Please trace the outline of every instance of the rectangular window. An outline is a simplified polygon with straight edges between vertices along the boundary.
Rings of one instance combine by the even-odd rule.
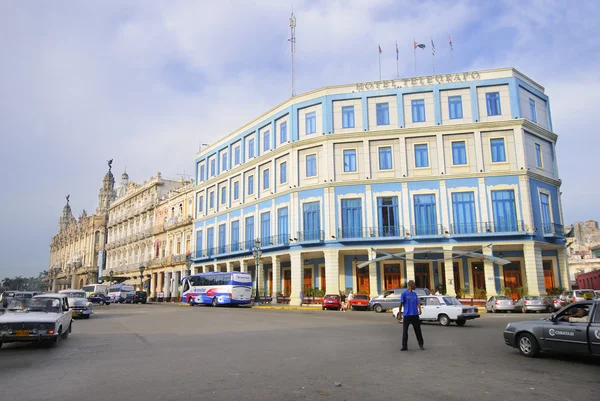
[[[350,150],[345,150],[343,151],[344,163],[344,172],[355,172],[357,171],[356,162],[356,152],[355,148]]]
[[[271,147],[270,140],[270,130],[269,132],[268,130],[263,133],[263,151],[267,151],[270,150],[270,145]]]
[[[209,209],[213,209],[214,207],[214,192],[211,191],[209,194]]]
[[[251,217],[247,217],[245,220],[245,241],[246,249],[252,249],[254,245],[254,218],[252,215]]]
[[[389,118],[389,107],[388,103],[377,103],[376,106],[376,117],[377,125],[380,126],[390,125]]]
[[[254,183],[253,176],[249,176],[248,178],[248,182],[247,187],[248,185],[247,191],[248,195],[252,195],[254,191]]]
[[[492,92],[490,93],[486,93],[486,102],[487,114],[488,116],[492,116],[501,115],[500,97],[499,92]]]
[[[453,233],[458,234],[477,233],[477,228],[475,208],[474,193],[472,192],[456,192],[452,194],[453,228]]]
[[[412,111],[412,121],[413,123],[424,122],[426,121],[425,116],[425,107],[423,98],[418,100],[413,100],[411,101]]]
[[[270,212],[266,212],[261,214],[261,245],[263,246],[267,246],[271,245],[270,234]]]
[[[425,144],[414,145],[415,157],[415,167],[420,168],[425,167],[429,167],[428,154],[428,146],[429,145]]]
[[[541,145],[536,143],[535,145],[536,157],[536,162],[538,167],[543,167],[543,163],[542,154]]]
[[[378,204],[378,233],[379,237],[400,236],[404,235],[400,230],[398,218],[398,197],[381,197],[377,198]]]
[[[222,160],[220,168],[221,166],[221,171],[224,171],[228,169],[228,166],[227,161],[228,163],[227,153],[222,153]]]
[[[249,158],[253,158],[255,153],[255,145],[254,138],[250,138],[248,142],[248,156]]]
[[[287,122],[282,122],[280,125],[280,143],[284,143],[287,142],[288,138],[287,127]]]
[[[306,130],[306,134],[312,134],[316,133],[316,113],[314,112],[310,112],[305,115]]]
[[[530,98],[529,101],[530,111],[531,121],[537,123],[537,117],[535,105],[535,101],[534,100]]]
[[[362,238],[362,201],[359,197],[355,199],[342,199],[341,202],[342,224],[342,238]]]
[[[435,195],[415,195],[414,198],[415,232],[416,235],[439,235],[438,231],[436,211],[436,202]]]
[[[456,165],[463,165],[467,164],[466,145],[464,141],[459,141],[461,142],[452,142],[452,154],[453,164]]]
[[[545,193],[540,193],[541,209],[543,228],[543,233],[552,233],[552,222],[550,208],[550,202],[549,195]]]
[[[288,243],[289,239],[288,216],[288,208],[284,207],[277,210],[278,220],[278,243],[281,244]]]
[[[239,181],[237,181],[233,183],[233,199],[237,201],[238,199],[239,201]]]
[[[215,176],[216,170],[216,162],[214,158],[210,160],[210,176],[213,177]]]
[[[226,194],[227,194],[225,185],[221,189],[221,204],[225,204],[227,203],[227,199]]]
[[[280,165],[280,184],[286,183],[287,181],[287,162],[282,162]]]
[[[313,154],[311,155],[307,155],[306,158],[306,177],[313,177],[317,175],[317,163],[316,156],[317,155]]]
[[[345,106],[343,107],[342,108],[342,128],[353,128],[355,127],[354,116],[354,106]]]
[[[392,148],[388,146],[389,147],[380,147],[379,150],[379,170],[391,170],[392,168]]]
[[[451,96],[448,98],[449,114],[449,118],[452,119],[463,119],[462,100],[461,96]]]
[[[494,232],[505,232],[518,231],[518,225],[515,201],[515,195],[513,190],[500,190],[498,191],[492,191],[492,202],[494,221]]]
[[[500,162],[506,162],[505,142],[503,138],[495,138],[490,140],[492,163]]]
[[[263,190],[265,190],[269,189],[270,185],[270,174],[269,169],[265,169],[263,172]]]
[[[199,213],[203,213],[204,211],[204,205],[203,200],[204,202],[204,196],[200,196],[198,199],[198,211]]]
[[[231,251],[238,251],[239,249],[239,220],[236,220],[231,222]]]
[[[221,224],[220,226],[219,224],[219,246],[218,253],[221,254],[225,253],[226,247],[226,226],[225,224]]]
[[[212,228],[208,228],[207,233],[207,256],[211,256],[215,254],[214,243],[214,228],[210,227]]]
[[[205,165],[201,165],[200,167],[199,178],[200,181],[204,181],[206,179],[205,174]]]
[[[234,158],[235,164],[235,165],[239,165],[241,162],[241,148],[242,147],[238,146],[234,149],[234,154],[235,160]]]
[[[321,240],[320,221],[320,202],[315,202],[303,203],[303,238],[300,238],[300,240],[310,241],[311,240]]]
[[[197,231],[196,246],[196,255],[197,257],[201,257],[202,256],[203,244],[203,231],[201,230],[199,231]]]

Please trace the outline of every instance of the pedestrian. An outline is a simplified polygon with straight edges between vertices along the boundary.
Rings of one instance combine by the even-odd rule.
[[[403,325],[402,346],[401,351],[407,351],[408,337],[408,328],[412,323],[420,349],[424,351],[424,342],[421,329],[419,316],[421,313],[421,307],[418,296],[414,291],[416,287],[414,280],[410,280],[408,283],[408,289],[402,293],[400,299],[401,305],[401,309],[403,309]]]
[[[159,298],[159,302],[163,302],[164,294],[164,292],[162,291],[160,291],[158,296]]]
[[[301,291],[299,296],[300,300],[300,302],[299,306],[302,306],[303,304],[303,297],[304,299],[303,291]]]
[[[341,307],[340,309],[341,311],[345,311],[346,309],[346,296],[343,290],[340,295],[340,303]]]
[[[352,291],[350,291],[347,298],[347,310],[352,310],[352,301],[354,297]]]

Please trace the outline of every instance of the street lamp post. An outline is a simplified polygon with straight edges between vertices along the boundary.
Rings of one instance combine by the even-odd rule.
[[[144,291],[143,280],[143,272],[144,274],[145,266],[142,264],[141,263],[139,268],[140,274],[140,281],[141,285],[140,287],[140,291]]]
[[[113,277],[113,272],[111,269],[109,276],[109,286],[112,285]]]
[[[191,254],[188,254],[186,257],[186,276],[190,276],[191,274],[192,259]]]
[[[255,278],[256,284],[255,301],[255,305],[260,304],[259,287],[259,271],[260,261],[262,256],[261,241],[257,238],[254,243],[253,254],[255,261]]]

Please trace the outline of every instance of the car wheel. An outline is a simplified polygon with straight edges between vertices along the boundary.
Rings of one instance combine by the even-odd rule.
[[[322,307],[322,310],[325,310],[325,307]]]
[[[212,306],[215,307],[217,306],[218,302],[217,298],[215,296],[212,300]]]
[[[384,311],[383,307],[379,304],[376,304],[373,309],[376,313],[380,313]]]
[[[2,348],[3,344],[4,343],[0,342],[0,348]]]
[[[439,314],[438,319],[439,323],[443,326],[447,326],[450,324],[450,320],[448,316],[444,314],[440,315]]]
[[[60,342],[60,340],[63,334],[62,333],[62,326],[61,328],[60,326],[58,335],[57,335],[52,343],[53,346],[58,346]]]
[[[89,313],[88,315],[83,315],[84,319],[89,319],[90,317]]]
[[[188,297],[188,302],[190,306],[194,306],[195,304],[194,305],[193,297],[191,296]]]
[[[519,336],[518,341],[518,347],[521,354],[526,357],[536,357],[539,351],[539,346],[536,339],[530,333],[524,333]]]
[[[456,321],[456,323],[457,325],[462,327],[463,326],[466,324],[466,320],[462,319],[460,319]]]
[[[67,330],[63,333],[61,337],[62,337],[62,339],[66,340],[68,338],[70,330],[69,329]]]
[[[104,300],[100,300],[99,305],[103,306],[104,304],[105,306],[105,301]]]

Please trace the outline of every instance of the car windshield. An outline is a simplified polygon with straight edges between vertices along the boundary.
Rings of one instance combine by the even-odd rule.
[[[56,298],[42,297],[36,297],[38,298],[16,299],[11,301],[7,308],[10,311],[35,312],[60,312],[60,300]]]
[[[63,294],[70,298],[85,298],[85,293],[83,292],[67,292]]]
[[[462,305],[459,300],[453,297],[443,297],[443,300],[446,305],[453,305],[460,306]]]

